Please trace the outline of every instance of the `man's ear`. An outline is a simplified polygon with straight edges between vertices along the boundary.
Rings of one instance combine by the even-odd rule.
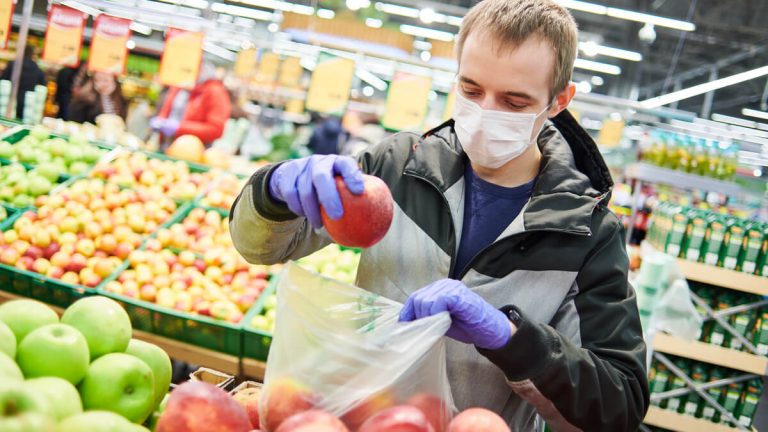
[[[574,97],[576,92],[576,86],[573,82],[569,82],[565,89],[555,96],[555,100],[553,104],[548,113],[550,118],[557,116],[561,112],[566,109]]]

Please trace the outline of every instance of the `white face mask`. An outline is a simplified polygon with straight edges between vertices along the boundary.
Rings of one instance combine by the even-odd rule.
[[[507,112],[482,109],[479,105],[467,99],[457,89],[453,115],[456,133],[463,148],[470,160],[474,163],[487,168],[496,169],[522,154],[536,140],[532,132],[537,118],[549,109],[549,106],[538,114]]]

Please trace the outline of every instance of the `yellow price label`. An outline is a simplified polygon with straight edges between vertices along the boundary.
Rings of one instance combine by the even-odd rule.
[[[165,47],[161,62],[159,76],[161,83],[168,86],[190,89],[194,87],[197,80],[202,59],[202,50],[204,39],[204,34],[199,32],[191,32],[175,29],[169,29],[167,33]]]
[[[105,72],[115,74],[123,74],[128,56],[128,50],[126,45],[131,35],[130,26],[131,20],[106,15],[102,14],[97,17],[94,26],[94,32],[89,53],[88,70],[94,72],[94,71]]]
[[[43,58],[44,61],[70,67],[77,67],[80,62],[80,53],[82,45],[83,35],[86,15],[79,11],[62,5],[57,4],[52,6],[49,15],[44,45]]]
[[[321,53],[311,79],[306,102],[306,110],[327,114],[341,115],[344,111],[348,102],[356,65],[353,60],[335,56],[325,53]]]
[[[12,19],[15,7],[15,0],[0,0],[0,48],[5,49],[7,46],[7,42],[11,31]]]
[[[241,78],[249,78],[256,72],[257,62],[257,50],[254,48],[248,48],[239,52],[234,66],[234,71],[235,75]]]
[[[420,129],[427,115],[429,96],[431,90],[432,80],[428,77],[403,73],[396,73],[389,88],[382,124],[385,128],[397,130]]]

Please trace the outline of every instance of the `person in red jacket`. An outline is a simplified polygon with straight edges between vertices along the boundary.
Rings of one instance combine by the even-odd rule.
[[[150,127],[164,136],[166,142],[172,141],[176,137],[189,134],[196,136],[208,146],[223,134],[226,121],[230,118],[231,110],[231,102],[229,94],[222,82],[215,77],[215,68],[211,63],[205,62],[201,68],[200,74],[196,86],[190,91],[178,88],[171,88],[168,92],[158,115],[150,120]]]

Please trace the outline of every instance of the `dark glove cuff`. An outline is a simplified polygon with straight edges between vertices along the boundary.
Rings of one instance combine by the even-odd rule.
[[[478,352],[484,356],[501,369],[509,381],[515,382],[533,378],[537,376],[548,368],[554,351],[559,351],[559,345],[557,340],[539,325],[526,318],[525,314],[520,311],[516,306],[508,305],[500,309],[507,316],[519,316],[518,322],[512,322],[517,326],[517,330],[506,345],[496,350],[487,350],[478,348]]]
[[[281,222],[291,220],[299,217],[289,209],[286,204],[273,198],[269,190],[269,185],[273,172],[283,163],[278,163],[267,166],[256,171],[249,181],[252,187],[254,205],[258,213],[263,217],[272,221]]]

